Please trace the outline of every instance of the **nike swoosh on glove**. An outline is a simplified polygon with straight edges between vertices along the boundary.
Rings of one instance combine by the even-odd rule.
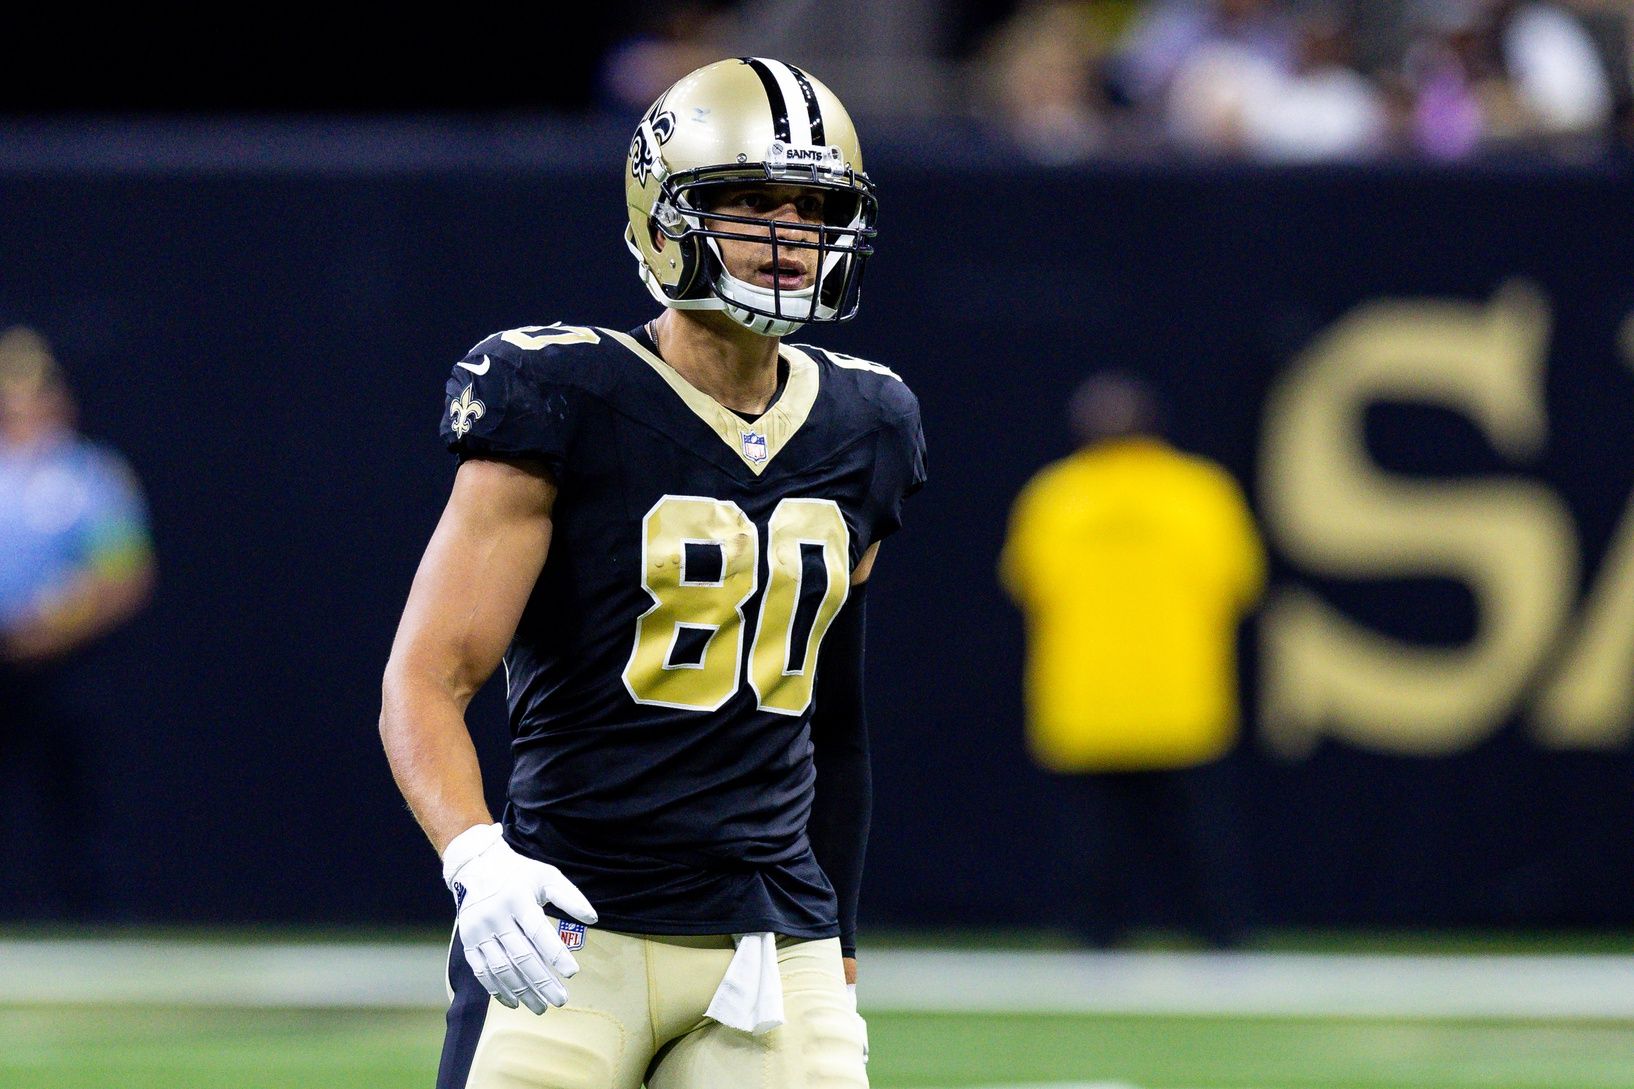
[[[575,975],[579,968],[544,914],[543,906],[548,903],[586,924],[595,924],[598,915],[583,895],[556,867],[520,855],[504,841],[500,823],[470,827],[447,845],[443,855],[443,877],[455,899],[459,933],[468,965],[487,992],[511,1009],[523,1004],[537,1015],[566,1002],[567,992],[561,981]]]

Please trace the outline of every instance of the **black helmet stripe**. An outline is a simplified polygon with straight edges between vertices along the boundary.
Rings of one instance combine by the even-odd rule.
[[[824,125],[818,100],[810,80],[802,70],[792,65],[788,65],[798,84],[808,112],[811,135],[811,143],[815,145],[823,145],[825,141]]]
[[[787,142],[792,142],[789,113],[786,100],[777,78],[767,61],[758,58],[744,57],[739,59],[753,69],[762,83],[767,95],[774,126],[774,134],[777,139]]]
[[[798,145],[819,145],[824,143],[823,121],[815,90],[809,78],[798,69],[784,62],[762,58],[739,58],[754,68],[767,93],[774,121],[776,138]]]

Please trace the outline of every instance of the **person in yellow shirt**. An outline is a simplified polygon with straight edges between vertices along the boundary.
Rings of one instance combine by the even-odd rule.
[[[1079,449],[1037,472],[1013,504],[999,569],[1001,582],[1025,615],[1027,654],[1025,673],[1026,736],[1030,754],[1042,768],[1070,778],[1085,807],[1083,854],[1077,863],[1086,883],[1070,923],[1091,944],[1109,946],[1122,939],[1142,853],[1151,850],[1166,872],[1147,872],[1146,880],[1177,886],[1183,898],[1182,924],[1213,946],[1238,945],[1249,925],[1246,884],[1236,843],[1239,822],[1224,757],[1234,748],[1240,729],[1236,675],[1236,627],[1261,595],[1265,575],[1264,550],[1242,490],[1226,470],[1201,457],[1178,450],[1161,437],[1158,400],[1149,386],[1132,376],[1108,372],[1091,376],[1074,395],[1069,416]]]

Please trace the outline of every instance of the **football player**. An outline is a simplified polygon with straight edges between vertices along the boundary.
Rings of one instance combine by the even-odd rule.
[[[862,689],[865,587],[881,541],[900,526],[903,503],[926,479],[917,400],[887,367],[781,339],[803,325],[851,318],[875,234],[876,202],[851,119],[831,90],[801,70],[773,59],[745,58],[715,62],[680,79],[642,117],[626,157],[627,244],[662,313],[633,331],[559,324],[524,326],[485,338],[451,369],[441,434],[460,460],[451,495],[411,589],[384,679],[381,733],[396,781],[441,858],[458,916],[448,967],[451,998],[439,1088],[690,1089],[865,1085],[866,1036],[854,999],[856,911],[871,797]],[[503,662],[515,758],[502,823],[488,812],[464,713],[470,698]]]

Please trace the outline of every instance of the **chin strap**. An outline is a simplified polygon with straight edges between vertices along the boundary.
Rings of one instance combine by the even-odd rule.
[[[692,310],[720,310],[733,320],[756,334],[771,337],[786,337],[813,320],[831,320],[834,312],[817,301],[818,285],[802,289],[779,292],[742,281],[726,271],[713,239],[705,239],[710,251],[709,258],[717,270],[708,292],[699,297],[674,299],[650,270],[627,230],[624,241],[636,260],[641,280],[656,301],[669,308]],[[767,311],[793,311],[800,316],[774,316]]]
[[[781,292],[757,286],[738,279],[728,272],[715,239],[709,237],[706,242],[717,271],[711,285],[713,295],[720,300],[722,309],[733,320],[760,335],[780,337],[788,335],[798,329],[813,317],[816,307],[816,287]]]
[[[775,318],[753,312],[724,301],[721,308],[728,317],[759,335],[771,337],[786,337],[802,327],[805,323],[801,321]]]

